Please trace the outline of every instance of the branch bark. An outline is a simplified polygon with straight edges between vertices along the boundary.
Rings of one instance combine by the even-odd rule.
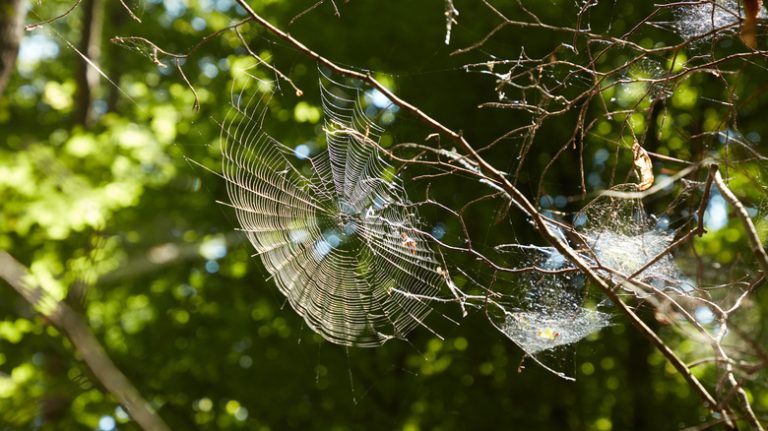
[[[10,285],[35,309],[47,318],[68,337],[84,361],[102,384],[126,409],[133,419],[146,431],[169,431],[170,429],[154,411],[129,380],[113,363],[82,317],[63,302],[57,302],[52,305],[41,287],[28,284],[29,270],[8,253],[0,250],[0,277]]]

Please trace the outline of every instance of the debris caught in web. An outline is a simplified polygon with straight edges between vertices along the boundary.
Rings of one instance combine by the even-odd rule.
[[[745,19],[742,25],[742,28],[740,34],[741,38],[745,45],[752,49],[757,49],[757,40],[756,36],[757,26],[757,18],[761,8],[761,0],[743,0],[742,3],[744,7]]]
[[[584,308],[576,308],[569,310],[556,310],[515,312],[507,313],[502,331],[528,354],[533,355],[556,347],[575,343],[592,333],[600,330],[608,324],[607,314]]]
[[[706,39],[711,37],[719,30],[726,30],[735,34],[738,29],[737,25],[743,18],[743,11],[737,0],[714,0],[710,2],[692,2],[684,4],[677,8],[675,13],[676,17],[675,28],[684,39],[699,38]],[[765,11],[761,9],[758,17],[765,17]]]
[[[361,89],[331,79],[329,75],[321,74],[320,82],[325,134],[317,139],[327,147],[313,156],[308,145],[290,148],[267,135],[262,126],[266,111],[265,102],[255,96],[235,95],[231,111],[222,124],[222,169],[231,206],[235,211],[239,223],[277,285],[295,311],[301,315],[310,327],[331,342],[342,345],[368,347],[380,345],[392,338],[402,338],[417,326],[423,325],[430,308],[424,298],[435,296],[445,279],[436,270],[439,266],[425,236],[416,227],[416,215],[408,203],[404,188],[394,169],[380,156],[377,144],[383,130],[365,114]]]
[[[641,192],[647,190],[653,186],[655,179],[653,172],[653,165],[650,157],[648,153],[639,143],[635,137],[632,149],[633,153],[633,160],[636,174],[640,182],[636,185]]]
[[[612,195],[600,195],[574,217],[574,225],[581,230],[591,251],[584,256],[604,268],[609,269],[602,272],[616,283],[622,283],[628,277],[642,270],[634,279],[648,283],[657,288],[678,288],[683,291],[691,290],[690,282],[685,278],[667,249],[674,242],[674,234],[668,231],[667,223],[662,219],[655,223],[648,216],[640,199],[632,197],[623,197]],[[612,192],[634,192],[638,190],[638,186],[631,184],[614,187]]]
[[[571,345],[596,332],[610,324],[610,316],[587,305],[584,276],[578,271],[555,249],[547,247],[535,248],[525,247],[525,253],[533,256],[528,263],[537,270],[522,273],[510,283],[515,291],[489,301],[489,318],[492,324],[539,364],[548,370],[563,378],[569,379],[561,362],[569,355],[561,351],[563,347]]]

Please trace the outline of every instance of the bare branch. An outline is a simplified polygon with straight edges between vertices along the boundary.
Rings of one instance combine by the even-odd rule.
[[[122,404],[137,423],[146,431],[166,431],[171,430],[154,411],[129,380],[114,364],[82,318],[65,303],[48,299],[42,287],[28,284],[31,278],[29,270],[8,253],[0,249],[0,277],[10,285],[36,310],[41,313],[63,331],[94,374],[104,386]]]
[[[763,274],[768,274],[768,254],[762,244],[754,224],[746,209],[739,199],[730,189],[724,181],[720,173],[721,172],[717,172],[714,181],[724,198],[735,208],[737,216],[740,220],[745,229],[746,235],[752,251],[757,258],[759,264],[762,268]]]

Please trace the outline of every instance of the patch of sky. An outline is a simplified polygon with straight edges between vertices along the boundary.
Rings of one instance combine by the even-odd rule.
[[[333,250],[331,246],[326,240],[322,239],[315,243],[314,247],[314,251],[316,255],[318,262]]]
[[[206,57],[199,61],[199,66],[203,74],[210,79],[215,78],[219,74],[219,70],[214,62],[212,62],[210,58]]]
[[[603,182],[601,177],[599,173],[595,172],[591,172],[587,177],[587,182],[592,188],[597,189],[602,188],[603,186]]]
[[[234,0],[216,0],[214,1],[215,7],[216,9],[221,12],[225,12],[231,9],[234,4]]]
[[[220,12],[225,12],[229,10],[233,6],[234,2],[233,0],[198,0],[199,7],[202,11],[210,13],[216,10]]]
[[[32,85],[27,84],[20,86],[18,90],[17,90],[19,94],[22,98],[29,99],[35,98],[38,93],[38,89],[34,86]]]
[[[220,268],[220,266],[218,262],[214,260],[208,260],[205,265],[205,268],[206,272],[213,274],[218,272]]]
[[[670,221],[669,217],[665,216],[660,216],[656,221],[655,229],[658,231],[662,231],[663,232],[668,230],[670,226]]]
[[[544,261],[543,266],[546,269],[557,269],[562,267],[565,265],[566,261],[565,257],[561,254],[555,250],[552,250],[549,254],[548,258]]]
[[[292,243],[300,243],[304,242],[308,237],[309,239],[309,233],[307,230],[303,229],[290,230],[289,237]]]
[[[704,222],[705,226],[708,231],[716,231],[721,229],[727,225],[728,221],[727,204],[724,198],[719,193],[715,191],[711,197],[704,215]]]
[[[593,163],[597,165],[602,165],[608,160],[610,156],[609,152],[605,149],[600,148],[596,151],[593,156]]]
[[[694,291],[696,287],[694,281],[686,278],[687,279],[681,279],[679,283],[679,288],[684,292],[689,293]]]
[[[113,417],[109,416],[101,416],[98,423],[99,429],[101,431],[111,431],[115,429],[116,423],[115,419]]]
[[[354,221],[350,221],[344,225],[343,231],[345,235],[352,235],[357,232],[358,226]]]
[[[201,31],[205,29],[206,29],[207,25],[206,21],[202,18],[200,17],[196,17],[192,19],[191,24],[193,28],[197,31]]]
[[[737,140],[741,141],[741,134],[738,132],[731,129],[726,129],[719,132],[718,135],[718,141],[722,144],[728,144],[732,142]]]
[[[663,189],[665,191],[671,191],[673,190],[675,186],[675,182],[673,181],[668,181],[670,177],[668,175],[660,174],[655,177],[657,178],[656,179],[655,184],[660,184],[664,183],[666,184]]]
[[[380,109],[384,109],[389,108],[395,112],[399,109],[397,106],[393,105],[390,99],[380,91],[377,89],[372,89],[364,93],[364,96],[366,102]]]
[[[94,100],[93,107],[94,112],[100,115],[106,114],[106,113],[108,109],[108,104],[105,100],[101,99]]]
[[[201,10],[208,13],[212,12],[214,8],[214,2],[211,0],[198,0],[198,5]]]
[[[377,195],[374,199],[373,202],[375,208],[378,209],[382,209],[386,206],[387,202],[383,197]]]
[[[715,318],[715,316],[709,307],[704,306],[700,306],[695,309],[694,316],[697,321],[702,324],[709,324],[713,322]]]
[[[200,246],[199,252],[201,256],[209,260],[213,260],[222,258],[227,255],[227,248],[225,239],[222,237],[214,237],[203,242]]]
[[[197,294],[197,290],[192,286],[188,284],[182,284],[177,288],[179,294],[184,297],[191,297],[196,295]]]
[[[51,38],[45,35],[39,34],[36,34],[22,38],[18,58],[19,69],[22,74],[27,74],[33,71],[32,67],[37,63],[41,61],[57,57],[60,51],[59,45]]]
[[[437,223],[432,229],[431,231],[431,235],[435,238],[439,240],[443,238],[446,234],[446,230],[445,226],[441,223]]]
[[[372,105],[368,105],[365,109],[365,115],[372,118],[377,116],[379,111],[376,107]]]
[[[304,160],[309,158],[311,154],[311,148],[308,144],[304,143],[306,144],[301,144],[297,145],[294,149],[294,156],[300,160]]]
[[[183,0],[164,0],[163,4],[166,10],[166,15],[169,17],[174,19],[179,17],[185,13],[187,9],[187,7]]]
[[[339,209],[343,214],[348,215],[353,215],[357,213],[356,208],[345,200],[339,200],[338,205]]]
[[[583,226],[587,223],[588,219],[587,215],[583,213],[578,213],[580,214],[577,214],[573,221],[574,226],[578,227]]]
[[[339,232],[335,230],[330,230],[323,233],[324,239],[330,246],[334,248],[338,247],[341,243],[341,239],[339,235]]]

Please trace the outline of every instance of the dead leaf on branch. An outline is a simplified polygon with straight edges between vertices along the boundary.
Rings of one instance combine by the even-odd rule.
[[[761,5],[761,0],[743,0],[743,4],[745,17],[742,27],[740,36],[745,45],[752,49],[756,49],[757,47],[756,33],[757,27],[757,18]]]
[[[638,177],[639,181],[637,185],[640,191],[644,191],[652,187],[655,180],[653,172],[653,167],[651,159],[646,150],[640,145],[635,138],[632,149],[634,160],[633,159],[635,171]]]

